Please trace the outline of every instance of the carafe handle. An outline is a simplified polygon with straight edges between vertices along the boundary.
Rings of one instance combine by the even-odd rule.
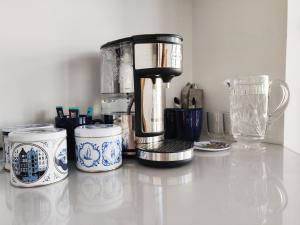
[[[276,79],[277,80],[272,80],[270,83],[269,89],[269,93],[271,93],[273,87],[277,86],[281,88],[282,92],[282,96],[280,102],[276,108],[272,111],[268,113],[268,123],[269,125],[278,119],[282,115],[285,110],[287,106],[289,101],[290,93],[288,86],[284,81]],[[269,96],[270,98],[270,95]]]

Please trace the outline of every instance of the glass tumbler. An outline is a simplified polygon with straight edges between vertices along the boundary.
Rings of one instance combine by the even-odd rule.
[[[211,139],[223,139],[224,137],[224,121],[223,112],[208,112],[206,113],[207,121],[207,128],[208,134]]]

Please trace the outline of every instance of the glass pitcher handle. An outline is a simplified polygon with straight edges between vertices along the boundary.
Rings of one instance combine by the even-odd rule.
[[[282,95],[280,103],[278,105],[272,112],[268,113],[268,121],[269,125],[278,119],[282,115],[285,110],[287,106],[289,101],[290,93],[288,86],[286,83],[286,82],[276,79],[277,80],[272,80],[270,83],[269,89],[269,93],[271,93],[273,87],[278,86],[280,87],[282,91]]]

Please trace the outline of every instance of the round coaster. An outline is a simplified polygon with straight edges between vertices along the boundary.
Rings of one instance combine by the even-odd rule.
[[[208,151],[212,152],[221,151],[229,150],[231,147],[231,145],[227,143],[219,141],[203,141],[199,142],[194,142],[194,148],[195,150]]]

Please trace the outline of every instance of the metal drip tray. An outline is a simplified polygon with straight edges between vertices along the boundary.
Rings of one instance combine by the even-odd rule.
[[[155,143],[147,144],[141,144],[137,146],[137,156],[140,162],[146,165],[160,167],[170,167],[179,166],[187,163],[191,161],[193,157],[193,142],[188,142],[176,140],[166,140],[164,141]]]

